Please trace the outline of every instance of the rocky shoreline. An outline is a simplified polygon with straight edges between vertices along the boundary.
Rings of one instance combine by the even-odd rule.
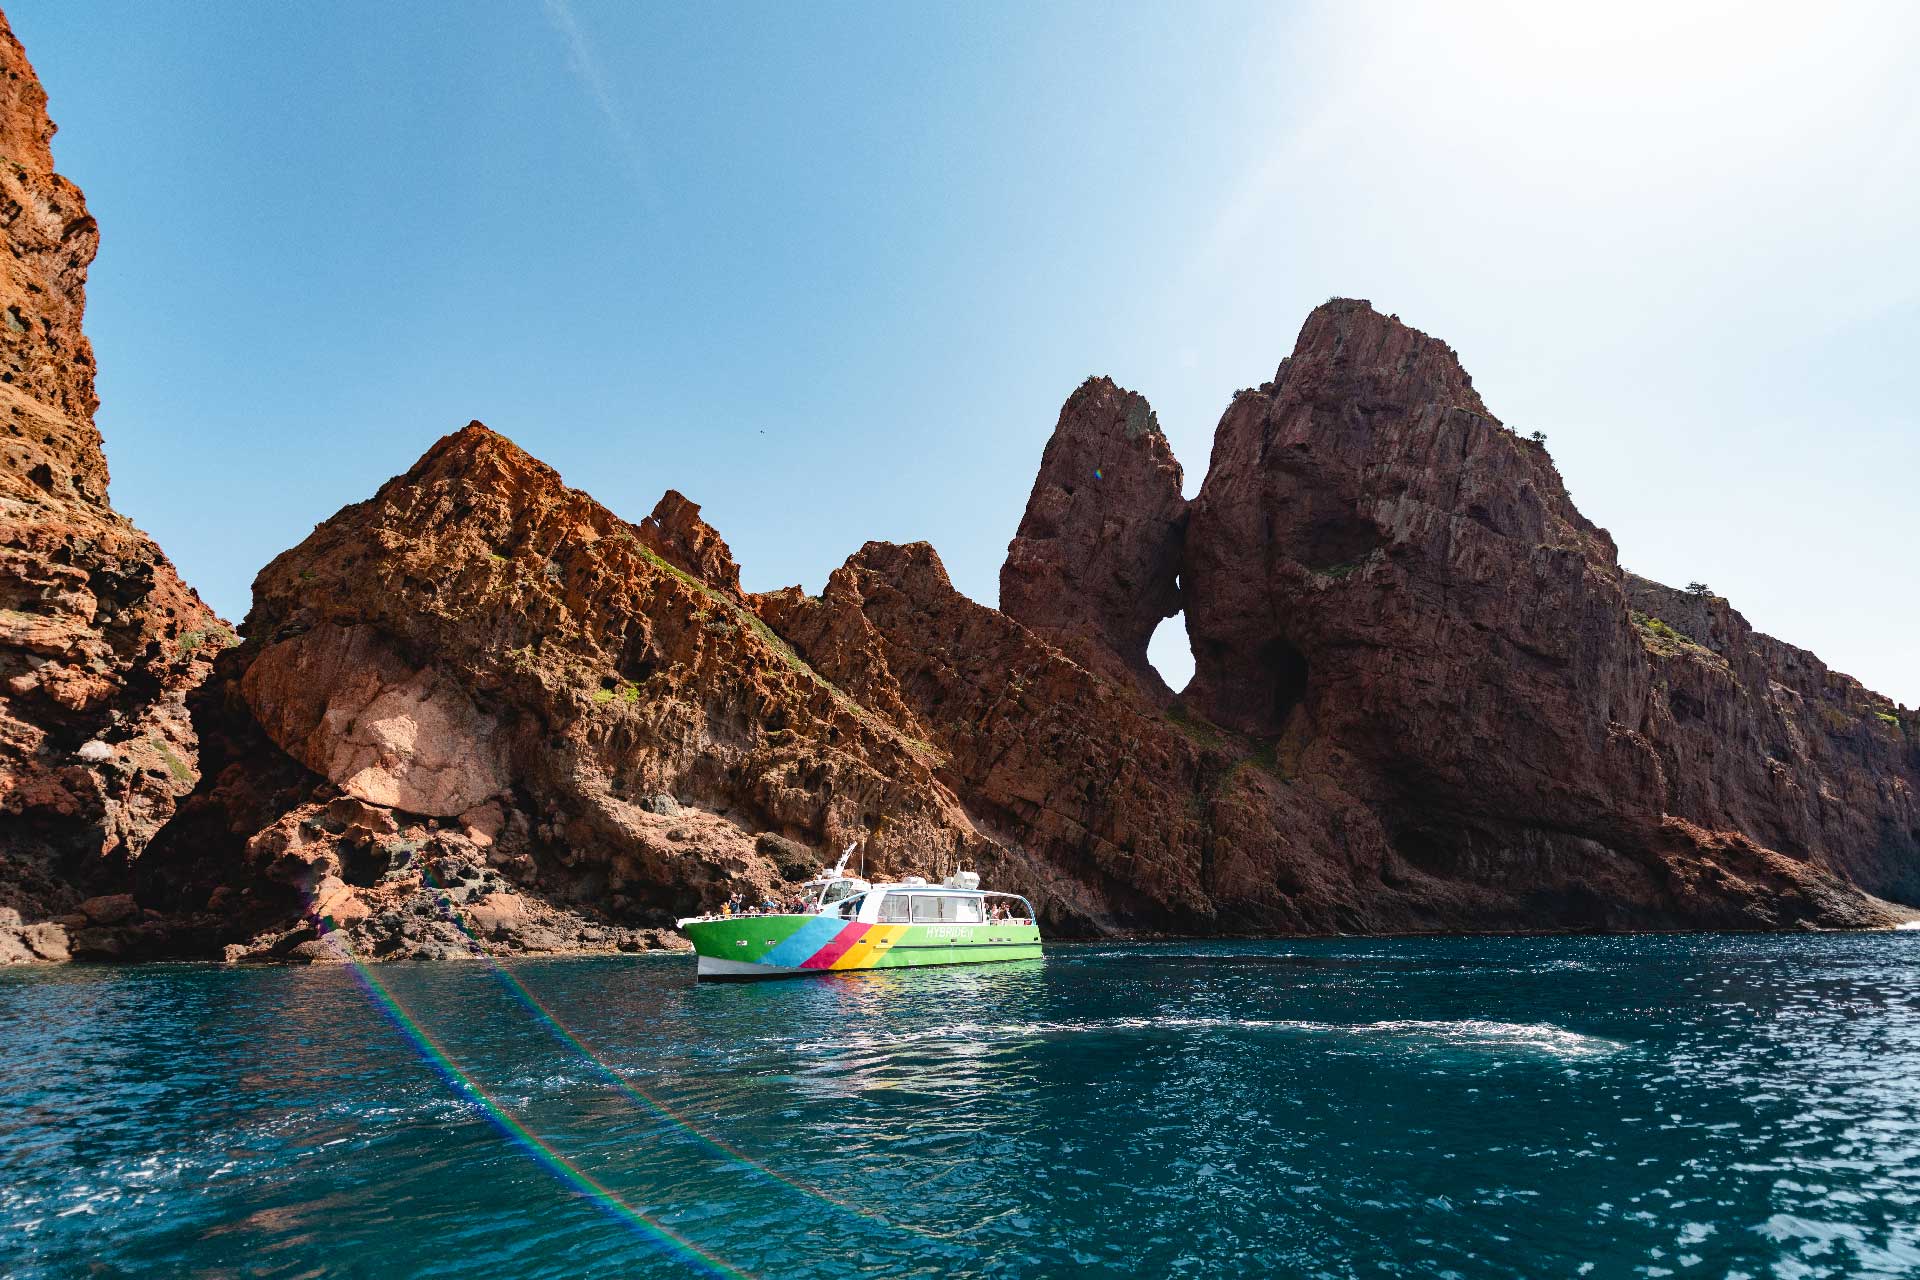
[[[747,593],[727,543],[676,490],[630,523],[478,421],[441,438],[410,468],[267,564],[237,629],[213,615],[151,541],[111,507],[82,309],[98,232],[79,191],[53,170],[44,91],[0,18],[3,237],[0,468],[0,963],[187,958],[287,962],[626,952],[680,946],[671,923],[737,893],[777,893],[853,844],[877,875],[969,867],[1034,901],[1052,937],[1187,937],[1893,927],[1920,898],[1920,716],[1750,626],[1723,598],[1664,587],[1623,570],[1610,537],[1575,509],[1543,441],[1495,418],[1450,347],[1357,299],[1316,307],[1272,379],[1230,400],[1195,499],[1145,397],[1090,377],[1064,403],[1003,568],[999,610],[957,593],[932,546],[867,543],[821,589]],[[1172,691],[1145,660],[1155,626],[1182,611],[1195,649],[1194,682]]]

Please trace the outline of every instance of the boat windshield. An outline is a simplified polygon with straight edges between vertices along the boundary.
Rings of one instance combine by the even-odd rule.
[[[850,880],[836,880],[825,885],[818,904],[823,907],[835,904],[863,891],[860,885]]]

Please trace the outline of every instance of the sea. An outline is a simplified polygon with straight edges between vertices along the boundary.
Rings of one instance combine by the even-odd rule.
[[[181,964],[0,969],[0,1272],[10,1277],[1629,1277],[1920,1276],[1920,933],[1055,944],[1042,962],[696,986],[690,955],[268,969]]]

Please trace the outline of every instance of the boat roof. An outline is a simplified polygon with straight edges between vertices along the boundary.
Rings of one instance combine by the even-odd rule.
[[[1018,897],[1022,895],[980,888],[964,889],[931,883],[914,884],[905,882],[885,881],[873,883],[854,877],[844,877],[826,878],[807,882],[807,886],[820,885],[838,882],[851,882],[865,886],[866,891],[899,891],[964,896],[995,896]]]

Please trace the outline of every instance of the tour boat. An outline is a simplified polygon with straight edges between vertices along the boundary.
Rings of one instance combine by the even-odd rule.
[[[832,870],[802,887],[804,910],[706,915],[678,921],[698,953],[697,976],[703,979],[735,979],[808,975],[817,973],[1038,959],[1042,954],[1040,931],[1030,903],[1022,896],[981,890],[977,874],[962,871],[934,886],[918,875],[878,884],[845,873],[846,855]]]

